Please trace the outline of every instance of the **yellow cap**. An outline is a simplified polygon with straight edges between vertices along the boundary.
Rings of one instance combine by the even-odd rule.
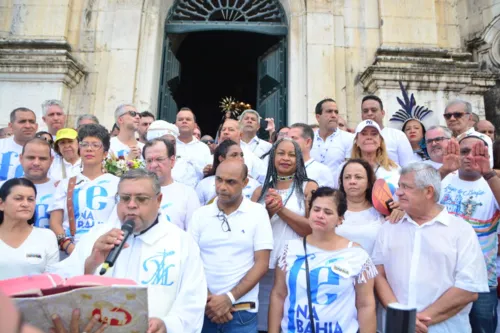
[[[71,128],[64,128],[57,131],[56,136],[55,143],[62,139],[69,139],[73,140],[77,138],[78,132]]]

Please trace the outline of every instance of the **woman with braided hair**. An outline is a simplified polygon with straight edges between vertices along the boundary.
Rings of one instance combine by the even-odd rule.
[[[314,181],[308,179],[300,147],[292,140],[288,138],[278,139],[270,150],[268,167],[266,177],[263,185],[255,190],[251,200],[264,204],[270,216],[273,233],[274,247],[270,257],[269,272],[260,280],[259,301],[258,330],[267,331],[267,317],[270,293],[274,282],[274,272],[278,256],[281,252],[284,245],[287,241],[300,238],[311,233],[311,229],[307,219],[307,199],[318,186]]]

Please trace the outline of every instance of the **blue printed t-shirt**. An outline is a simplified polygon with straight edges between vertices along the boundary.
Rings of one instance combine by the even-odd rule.
[[[22,146],[16,143],[13,136],[8,138],[0,139],[0,181],[10,180],[9,179],[22,177],[24,173],[23,169],[20,163],[19,157],[22,151]]]
[[[446,207],[449,213],[462,218],[466,221],[471,224],[477,235],[485,259],[488,276],[488,283],[491,288],[497,286],[496,265],[498,239],[497,234],[498,224],[500,216],[500,211],[499,206],[487,182],[482,177],[475,181],[465,181],[460,179],[458,173],[448,175],[443,179],[442,184],[440,203]]]
[[[367,252],[360,247],[354,246],[335,251],[326,251],[308,244],[307,249],[311,290],[312,313],[314,318],[316,332],[349,333],[356,333],[359,327],[357,317],[355,287],[355,283],[366,283],[368,279],[374,278],[377,272]],[[284,309],[284,314],[281,325],[282,332],[311,332],[308,304],[306,276],[305,259],[302,239],[296,239],[288,242],[285,246],[278,263],[281,269],[285,271],[288,294],[285,300]]]
[[[119,178],[111,174],[104,174],[93,180],[91,180],[80,173],[77,175],[76,184],[73,195],[73,201],[76,227],[75,242],[76,244],[81,236],[91,230],[94,226],[107,223],[112,220],[111,215],[116,214],[115,203],[115,197],[117,190]],[[54,195],[53,201],[49,206],[48,212],[59,210],[64,210],[63,225],[67,235],[69,236],[70,232],[67,208],[66,199],[69,179],[63,179],[59,184]]]

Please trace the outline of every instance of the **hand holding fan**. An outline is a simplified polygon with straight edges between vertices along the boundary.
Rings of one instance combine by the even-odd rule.
[[[391,211],[389,207],[389,203],[393,201],[393,197],[388,184],[383,178],[376,180],[372,190],[372,202],[375,209],[383,215],[387,216],[391,214]]]

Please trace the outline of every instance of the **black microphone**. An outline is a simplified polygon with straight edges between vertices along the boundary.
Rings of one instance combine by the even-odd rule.
[[[104,275],[110,267],[113,267],[115,262],[123,247],[129,236],[132,234],[135,227],[135,222],[132,220],[128,220],[122,225],[121,230],[124,231],[124,238],[122,242],[114,247],[110,252],[107,257],[100,271],[99,275]]]

